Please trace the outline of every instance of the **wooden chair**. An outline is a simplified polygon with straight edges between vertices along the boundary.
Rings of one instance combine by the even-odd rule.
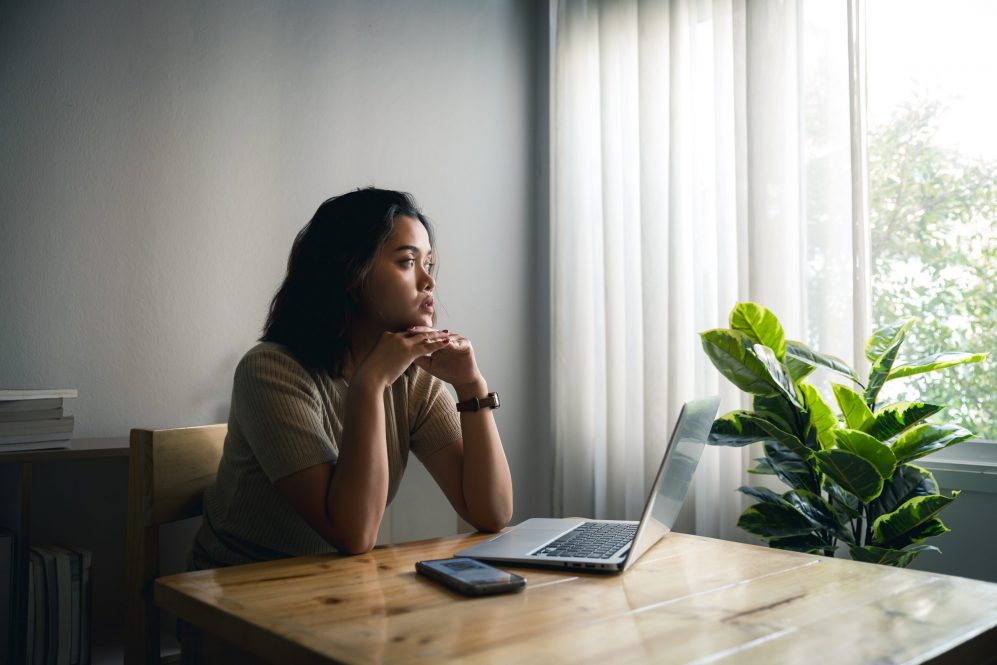
[[[203,511],[203,492],[216,476],[228,425],[218,424],[205,426],[158,430],[131,429],[130,437],[126,577],[127,609],[125,647],[125,665],[160,663],[160,614],[152,599],[152,583],[159,574],[159,526],[200,515]]]

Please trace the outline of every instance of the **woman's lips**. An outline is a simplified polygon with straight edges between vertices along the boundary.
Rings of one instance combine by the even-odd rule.
[[[434,311],[434,302],[431,297],[423,302],[420,308],[425,311],[431,313]]]

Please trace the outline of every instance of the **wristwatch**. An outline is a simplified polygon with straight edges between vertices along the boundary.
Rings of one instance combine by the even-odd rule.
[[[458,412],[474,412],[479,410],[483,407],[488,407],[494,409],[499,408],[500,402],[497,392],[490,392],[486,397],[482,398],[473,397],[467,400],[456,403],[456,408]]]

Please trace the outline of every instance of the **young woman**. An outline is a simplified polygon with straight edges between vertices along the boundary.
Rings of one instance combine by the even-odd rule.
[[[461,517],[481,531],[498,531],[510,521],[513,500],[509,469],[492,412],[497,403],[477,365],[470,340],[454,332],[436,329],[434,240],[430,224],[406,193],[366,188],[325,201],[293,243],[286,278],[273,299],[261,341],[244,355],[235,372],[227,436],[216,480],[205,492],[203,522],[194,544],[190,565],[205,568],[298,555],[332,552],[361,553],[373,548],[384,512],[397,490],[411,450],[424,464]],[[443,383],[451,384],[459,402],[455,403]]]

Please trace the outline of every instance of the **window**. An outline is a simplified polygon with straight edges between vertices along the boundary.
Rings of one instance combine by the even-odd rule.
[[[869,0],[866,7],[869,179],[872,268],[872,315],[876,326],[911,315],[919,318],[902,352],[910,360],[945,350],[984,351],[992,353],[987,361],[887,383],[889,396],[945,404],[947,420],[958,422],[983,439],[997,440],[997,277],[997,133],[993,124],[997,114],[997,45],[992,33],[997,21],[997,4],[983,0]]]

